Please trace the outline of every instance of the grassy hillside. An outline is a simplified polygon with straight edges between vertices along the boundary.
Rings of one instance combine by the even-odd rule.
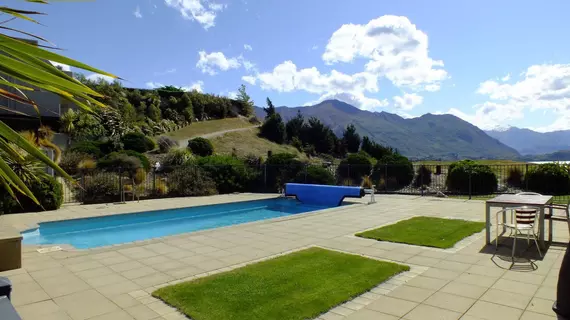
[[[296,148],[288,145],[280,145],[259,137],[258,136],[259,129],[253,127],[252,129],[243,131],[231,132],[225,134],[211,139],[216,153],[225,154],[231,154],[234,147],[240,157],[250,154],[258,156],[266,157],[269,149],[274,153],[286,152],[298,155],[299,159],[305,160],[307,158],[305,154],[301,154]]]
[[[195,122],[179,130],[174,131],[166,133],[166,135],[178,140],[191,138],[197,136],[213,133],[214,132],[242,128],[253,127],[252,123],[249,123],[247,119],[241,118],[224,118],[226,119],[212,120],[199,122]]]

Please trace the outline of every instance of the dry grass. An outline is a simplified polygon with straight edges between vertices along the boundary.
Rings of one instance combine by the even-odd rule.
[[[287,145],[280,145],[259,137],[258,136],[259,129],[254,128],[247,130],[227,133],[223,135],[211,139],[216,153],[221,154],[231,154],[234,147],[235,148],[238,156],[243,156],[252,154],[266,158],[268,150],[270,150],[274,153],[281,153],[285,152],[295,154],[302,160],[306,160],[307,159],[306,155],[301,153],[294,147]]]
[[[202,135],[219,131],[243,128],[252,127],[254,126],[246,120],[248,119],[238,118],[225,118],[227,119],[214,120],[198,122],[193,123],[179,130],[167,133],[165,134],[175,139],[186,139]]]

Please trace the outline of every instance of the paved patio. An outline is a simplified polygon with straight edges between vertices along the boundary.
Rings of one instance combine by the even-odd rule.
[[[484,202],[447,199],[387,195],[377,197],[377,203],[372,205],[360,203],[319,213],[311,213],[284,219],[270,220],[161,238],[128,244],[85,250],[66,248],[61,251],[39,253],[36,246],[23,246],[23,268],[1,273],[11,279],[14,285],[12,302],[23,319],[186,319],[182,314],[149,295],[162,286],[233,269],[249,263],[311,246],[317,246],[411,265],[411,270],[396,277],[353,300],[333,309],[318,319],[369,319],[463,319],[467,320],[482,319],[555,319],[551,307],[555,298],[558,274],[565,247],[550,246],[543,260],[520,259],[510,271],[510,247],[502,246],[496,254],[494,248],[484,248],[484,235],[480,233],[464,240],[453,249],[445,250],[382,242],[354,237],[355,233],[419,215],[484,220]],[[243,194],[211,197],[152,200],[116,205],[69,206],[54,212],[0,216],[0,228],[26,229],[41,221],[170,208],[264,198],[268,196]],[[568,241],[568,231],[565,223],[555,224],[555,240]],[[524,254],[530,257],[535,255],[532,248]]]

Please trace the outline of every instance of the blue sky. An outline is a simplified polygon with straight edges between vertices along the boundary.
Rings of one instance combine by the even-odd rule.
[[[310,104],[329,98],[338,98],[370,111],[385,111],[411,117],[429,113],[451,113],[486,129],[511,125],[546,131],[570,128],[570,43],[567,38],[570,22],[566,15],[570,8],[569,1],[467,1],[291,0],[287,1],[265,0],[99,0],[90,2],[64,2],[47,5],[21,5],[48,13],[39,19],[44,26],[36,26],[19,22],[12,25],[38,33],[65,50],[66,55],[123,77],[127,86],[148,88],[162,84],[170,84],[230,96],[243,82],[257,105],[264,105],[265,97],[270,97],[275,105],[298,106]]]

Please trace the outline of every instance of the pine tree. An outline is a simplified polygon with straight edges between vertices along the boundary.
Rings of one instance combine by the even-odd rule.
[[[241,103],[242,107],[242,109],[240,113],[245,116],[249,116],[253,114],[254,103],[250,96],[247,94],[246,90],[246,86],[242,84],[238,89],[238,94],[236,99]]]

